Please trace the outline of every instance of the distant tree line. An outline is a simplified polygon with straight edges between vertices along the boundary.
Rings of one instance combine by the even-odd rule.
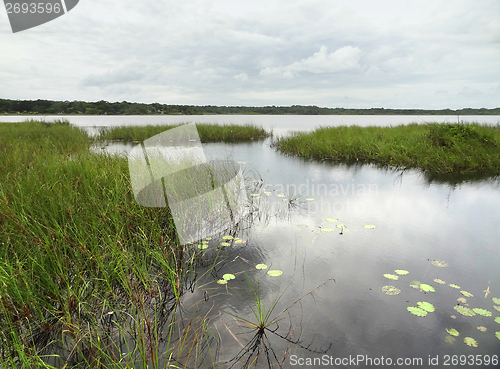
[[[147,104],[141,103],[134,103],[125,101],[119,102],[108,102],[103,100],[95,102],[73,101],[27,100],[16,100],[0,99],[0,114],[39,114],[52,115],[63,114],[68,115],[72,114],[91,115],[155,115],[159,114],[172,115],[234,114],[264,114],[287,115],[500,115],[500,107],[492,109],[480,108],[467,108],[456,110],[447,109],[435,110],[413,109],[388,109],[380,108],[362,109],[328,108],[313,106],[294,105],[290,106],[271,106],[257,107],[235,106],[216,106],[172,105],[156,103]]]

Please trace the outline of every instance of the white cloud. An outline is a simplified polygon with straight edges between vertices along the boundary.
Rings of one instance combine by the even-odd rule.
[[[317,74],[326,73],[331,73],[348,70],[356,69],[360,68],[359,59],[360,61],[361,51],[358,47],[346,46],[338,49],[334,52],[328,53],[326,46],[321,46],[320,50],[310,57],[283,67],[269,67],[261,69],[260,74],[264,76],[279,74],[286,78],[293,77],[301,72],[308,72]]]
[[[233,78],[238,81],[243,82],[247,81],[249,78],[247,74],[246,73],[243,73],[235,75],[234,76]]]

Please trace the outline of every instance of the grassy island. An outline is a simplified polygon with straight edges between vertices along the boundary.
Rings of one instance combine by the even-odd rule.
[[[273,145],[281,152],[309,159],[351,162],[356,161],[408,169],[418,168],[430,173],[443,174],[454,173],[467,174],[500,175],[500,127],[480,124],[440,124],[436,123],[426,124],[415,124],[392,127],[362,127],[356,126],[324,127],[309,133],[297,133],[289,137],[275,139]]]

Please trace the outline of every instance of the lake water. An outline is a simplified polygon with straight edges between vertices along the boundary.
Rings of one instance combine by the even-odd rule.
[[[254,322],[255,299],[249,285],[258,286],[261,299],[268,310],[276,302],[270,320],[284,311],[274,333],[267,332],[267,349],[272,348],[271,367],[307,367],[299,361],[306,358],[322,360],[317,367],[349,368],[338,360],[357,357],[357,367],[380,367],[381,360],[422,359],[423,365],[407,365],[407,367],[430,367],[428,360],[437,360],[442,368],[450,355],[500,355],[500,340],[494,336],[500,329],[500,311],[495,310],[492,297],[500,298],[500,184],[498,180],[436,181],[417,171],[397,172],[379,169],[371,165],[347,165],[312,162],[279,154],[265,141],[246,144],[203,144],[207,157],[242,161],[249,172],[259,174],[265,185],[252,200],[271,217],[238,234],[247,243],[235,244],[224,248],[214,272],[199,279],[194,293],[186,294],[182,304],[187,318],[206,316],[211,330],[221,337],[218,368],[242,367],[250,353],[230,362],[255,335],[245,323],[237,323],[235,316]],[[406,308],[417,307],[419,302],[430,302],[436,309],[423,317],[412,315]],[[492,316],[465,316],[454,310],[456,306],[486,309]],[[134,145],[111,144],[105,150],[115,153],[129,151]],[[227,272],[237,277],[223,286],[215,283]],[[386,295],[381,289],[388,284],[402,291],[397,295]],[[263,351],[253,367],[264,368],[269,366]],[[436,292],[427,292],[409,285],[419,283],[431,285]],[[477,340],[478,347],[469,347],[464,342],[465,336]],[[216,249],[220,241],[213,239],[207,251],[207,256]],[[270,269],[283,271],[282,276],[272,277],[265,272]],[[284,199],[297,198],[295,207],[289,208]],[[447,330],[452,328],[460,333],[453,341]],[[263,263],[268,266],[268,270],[258,270],[254,266]],[[445,262],[447,267],[434,266],[433,260]],[[408,270],[408,275],[398,275],[395,270]],[[397,280],[387,279],[384,274],[399,276]],[[373,230],[363,225],[376,225]],[[325,360],[335,364],[328,366]]]
[[[307,161],[277,153],[267,141],[237,144],[203,144],[207,157],[242,161],[246,170],[262,178],[263,188],[252,199],[265,216],[237,235],[247,242],[224,247],[214,271],[199,278],[194,292],[185,294],[182,306],[186,321],[205,316],[210,332],[220,339],[217,368],[241,368],[252,354],[242,349],[256,337],[249,324],[240,322],[235,316],[254,322],[255,299],[249,284],[259,289],[259,295],[267,312],[276,304],[268,319],[279,317],[278,325],[272,325],[260,342],[262,348],[266,347],[270,366],[264,350],[252,367],[326,367],[338,368],[395,366],[397,359],[423,360],[403,367],[465,367],[452,363],[453,355],[479,355],[484,359],[500,354],[500,341],[494,334],[500,331],[500,307],[491,298],[500,298],[500,184],[498,179],[434,179],[418,171],[398,172],[376,168],[372,165],[346,165]],[[308,130],[325,125],[393,125],[414,122],[455,122],[458,117],[378,116],[203,116],[78,117],[68,116],[71,122],[81,127],[188,122],[233,123],[254,123],[284,134],[292,130]],[[419,302],[430,302],[436,309],[423,317],[412,315],[407,307],[417,307]],[[92,148],[98,152],[127,153],[134,145],[111,144],[104,149]],[[456,311],[464,307],[486,309],[492,316],[465,316]],[[464,117],[459,118],[496,125],[500,116]],[[398,295],[386,295],[381,288],[389,285],[401,290]],[[216,283],[226,273],[234,274],[236,278],[223,285]],[[206,251],[208,260],[220,242],[214,238]],[[470,347],[463,341],[467,336],[477,341],[477,347]],[[429,284],[435,292],[427,292],[418,287],[418,283]],[[265,273],[270,269],[283,271],[281,276],[273,277]],[[453,340],[446,330],[453,328],[460,334]],[[307,359],[316,360],[318,366],[307,366]],[[269,267],[259,271],[255,265],[264,263]],[[285,200],[298,197],[290,208]],[[498,367],[498,365],[480,366],[475,362],[471,367]],[[396,270],[408,271],[407,275],[397,275]],[[373,230],[363,225],[376,225]]]

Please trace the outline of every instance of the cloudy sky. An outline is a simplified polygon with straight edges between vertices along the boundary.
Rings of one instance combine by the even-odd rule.
[[[500,107],[500,0],[378,0],[255,0],[251,1],[209,0],[142,0],[80,0],[79,4],[67,14],[48,23],[22,32],[12,33],[6,11],[0,12],[0,98],[61,100],[158,102],[168,104],[211,105],[315,105],[327,107],[365,108],[431,108]]]

